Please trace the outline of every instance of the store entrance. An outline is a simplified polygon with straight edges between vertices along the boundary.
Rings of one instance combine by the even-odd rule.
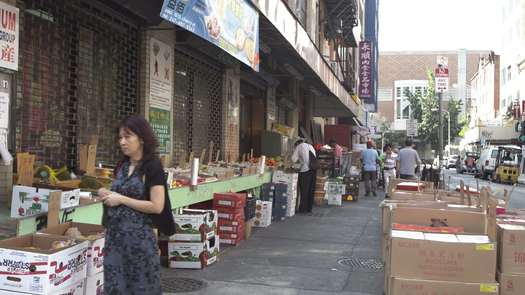
[[[264,101],[261,96],[245,95],[241,94],[240,105],[240,115],[239,146],[240,157],[245,154],[250,155],[252,148],[253,150],[254,156],[260,156],[260,139],[261,133],[264,129],[264,116],[265,112]]]

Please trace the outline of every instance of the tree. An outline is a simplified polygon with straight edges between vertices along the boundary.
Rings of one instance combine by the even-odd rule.
[[[418,139],[423,142],[429,143],[434,150],[438,150],[439,113],[435,110],[439,107],[435,92],[434,71],[427,70],[428,87],[426,92],[407,93],[407,97],[411,108],[411,118],[417,120],[418,124]],[[450,98],[449,102],[448,111],[450,115],[451,133],[451,139],[455,138],[463,128],[464,122],[459,122],[458,117],[461,110],[462,103],[461,101]],[[448,124],[447,115],[443,115],[443,129],[444,141],[448,133]]]

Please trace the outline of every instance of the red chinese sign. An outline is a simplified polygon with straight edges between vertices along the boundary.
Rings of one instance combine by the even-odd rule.
[[[18,58],[19,36],[19,9],[15,7],[2,2],[0,2],[0,67],[18,71]]]
[[[373,84],[372,77],[373,53],[372,48],[372,43],[369,41],[361,41],[359,45],[359,92],[359,97],[363,99],[372,98],[372,88]]]

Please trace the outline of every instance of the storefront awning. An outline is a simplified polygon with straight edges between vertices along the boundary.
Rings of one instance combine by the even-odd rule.
[[[359,121],[364,122],[364,113],[361,105],[357,103],[343,86],[332,69],[322,56],[302,26],[292,14],[282,0],[252,0],[252,3],[260,10],[260,18],[261,42],[269,45],[272,50],[271,56],[286,56],[288,63],[298,70],[304,80],[302,84],[313,85],[323,94],[316,96],[314,110],[318,115],[333,116],[357,117]],[[275,50],[279,54],[273,54]]]

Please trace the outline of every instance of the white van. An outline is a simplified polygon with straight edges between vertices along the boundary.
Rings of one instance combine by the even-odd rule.
[[[488,146],[483,149],[481,153],[479,158],[476,163],[476,167],[478,172],[477,176],[485,179],[489,179],[496,168],[495,166],[499,151],[499,146]],[[509,146],[503,146],[509,148],[516,149],[520,150],[522,148],[516,146],[507,145]]]
[[[495,169],[495,164],[498,153],[499,148],[496,146],[490,146],[483,149],[481,153],[479,158],[476,163],[476,167],[478,172],[478,176],[487,180],[492,174]]]

